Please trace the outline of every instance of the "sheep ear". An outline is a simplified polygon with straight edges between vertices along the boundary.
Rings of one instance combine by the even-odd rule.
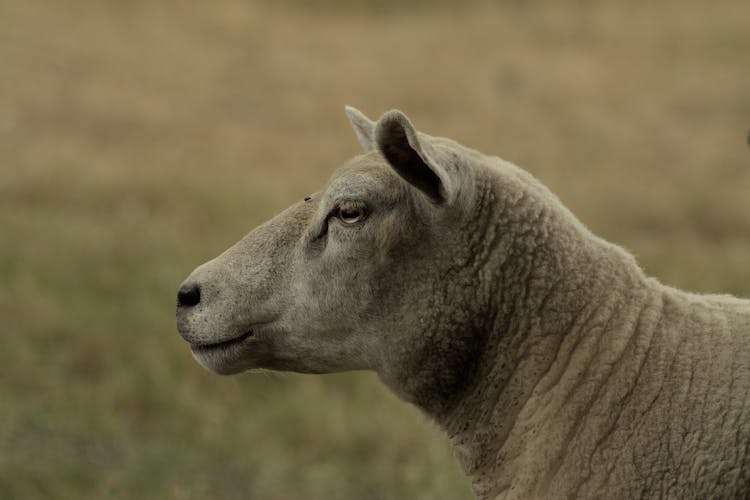
[[[355,108],[350,106],[345,106],[345,112],[354,130],[357,137],[365,152],[369,152],[375,150],[374,134],[375,122],[366,117],[362,112]]]
[[[409,120],[403,113],[397,110],[393,110],[384,114],[377,123],[375,129],[375,140],[379,150],[386,160],[399,175],[426,195],[435,203],[451,203],[455,196],[455,191],[447,171],[437,161],[428,137],[418,134]]]

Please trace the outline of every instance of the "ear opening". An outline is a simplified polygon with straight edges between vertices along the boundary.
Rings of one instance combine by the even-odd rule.
[[[355,108],[350,106],[345,106],[345,112],[352,126],[357,137],[365,152],[373,151],[376,147],[374,137],[375,122],[366,117],[362,112]]]
[[[452,202],[452,187],[447,173],[434,159],[429,143],[421,139],[407,117],[399,111],[394,110],[384,114],[378,122],[375,129],[375,141],[379,150],[386,160],[401,177],[425,194],[432,201],[436,203]]]

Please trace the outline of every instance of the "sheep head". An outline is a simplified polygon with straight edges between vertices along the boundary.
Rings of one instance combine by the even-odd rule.
[[[365,151],[339,168],[322,190],[293,205],[253,231],[222,254],[194,270],[178,290],[177,327],[198,362],[215,373],[230,374],[254,368],[316,373],[363,369],[375,370],[386,380],[409,378],[401,373],[406,358],[428,349],[433,353],[451,349],[450,341],[437,342],[424,332],[434,331],[439,320],[435,312],[446,298],[438,292],[465,247],[474,194],[474,171],[460,162],[452,142],[417,132],[403,112],[389,111],[375,123],[353,108],[347,108],[346,113]]]

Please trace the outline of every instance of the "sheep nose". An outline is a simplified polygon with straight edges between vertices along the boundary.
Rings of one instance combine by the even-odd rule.
[[[187,284],[183,284],[178,291],[177,302],[178,307],[193,307],[199,304],[201,299],[200,286],[194,283],[189,283]]]

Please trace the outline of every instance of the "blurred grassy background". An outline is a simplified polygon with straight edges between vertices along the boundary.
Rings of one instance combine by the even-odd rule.
[[[356,105],[374,118],[389,107],[401,107],[426,132],[448,136],[522,165],[548,184],[594,231],[633,250],[648,272],[672,284],[698,291],[750,295],[750,150],[746,142],[750,121],[750,4],[745,0],[586,1],[464,2],[287,1],[59,1],[1,0],[0,13],[0,498],[469,498],[468,485],[455,468],[446,439],[414,409],[395,400],[370,373],[315,377],[250,374],[226,379],[206,373],[192,359],[172,324],[176,286],[198,264],[219,253],[259,222],[318,188],[339,163],[359,150],[342,112],[344,104]]]

